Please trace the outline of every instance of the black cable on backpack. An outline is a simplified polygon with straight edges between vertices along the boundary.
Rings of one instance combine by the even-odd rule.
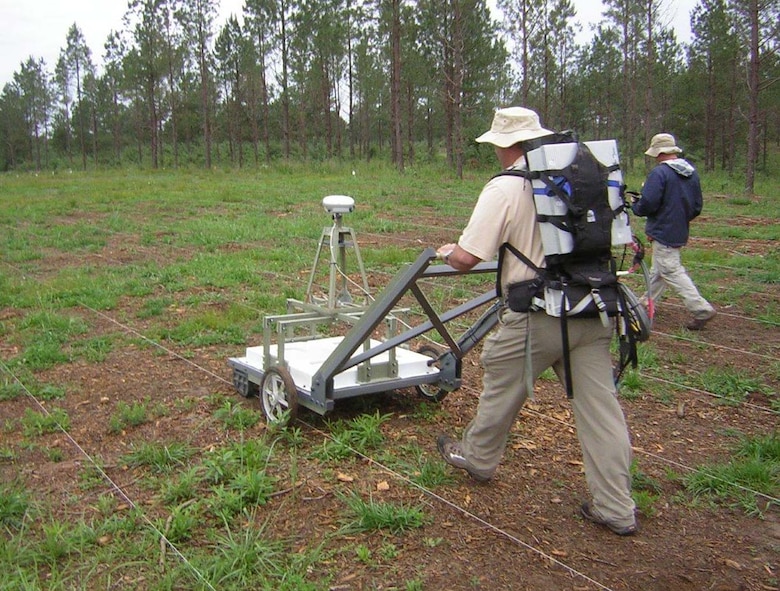
[[[620,321],[627,323],[631,321],[628,317],[629,304],[624,292],[618,288],[618,299],[621,311],[620,317],[616,323],[616,329],[618,338],[619,358],[619,363],[614,375],[614,383],[617,388],[626,369],[630,363],[634,369],[638,366],[638,358],[637,341],[630,327],[626,324],[625,334],[621,334]]]
[[[561,332],[563,353],[564,379],[567,398],[572,400],[573,396],[573,388],[569,343],[568,324],[567,320],[568,314],[569,299],[565,287],[564,287],[561,300]]]

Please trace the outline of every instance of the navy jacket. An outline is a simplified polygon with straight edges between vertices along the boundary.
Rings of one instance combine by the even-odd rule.
[[[684,159],[678,158],[660,163],[650,172],[642,188],[641,197],[632,206],[633,212],[639,216],[647,217],[646,232],[648,237],[666,246],[677,248],[686,244],[689,236],[689,222],[701,213],[703,205],[703,198],[698,174],[693,166]]]

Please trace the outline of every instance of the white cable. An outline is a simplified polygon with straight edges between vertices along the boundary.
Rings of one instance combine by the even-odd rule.
[[[446,499],[375,460],[346,445],[352,452],[393,475],[400,480],[417,488],[426,494],[457,510],[469,518],[479,523],[519,545],[560,566],[569,572],[585,579],[604,591],[612,591],[611,589],[541,550],[530,545],[504,530],[490,523],[453,502]],[[221,377],[146,337],[131,327],[127,326],[108,316],[84,304],[79,303],[85,308],[112,322],[132,334],[138,336],[153,345],[186,362],[196,368],[210,375],[219,379],[223,382],[232,385],[230,381]],[[322,431],[299,418],[296,420],[305,425],[313,431],[335,441],[333,435]],[[129,504],[135,505],[128,499]],[[123,494],[123,499],[127,496]],[[174,550],[179,554],[178,550]]]
[[[6,373],[11,376],[14,381],[19,384],[26,394],[48,418],[53,420],[56,426],[70,442],[120,497],[140,515],[145,523],[149,526],[198,578],[202,582],[212,591],[216,591],[209,581],[205,578],[164,533],[157,528],[154,524],[128,495],[103,469],[70,434],[14,373],[10,369],[1,359],[0,368]]]

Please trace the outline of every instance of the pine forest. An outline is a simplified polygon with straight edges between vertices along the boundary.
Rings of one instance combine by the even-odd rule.
[[[583,31],[571,0],[245,0],[241,14],[218,20],[219,0],[130,0],[123,18],[101,47],[88,47],[77,22],[66,33],[56,64],[30,56],[4,85],[0,94],[0,171],[116,168],[257,167],[281,160],[384,159],[401,171],[418,163],[439,161],[461,177],[465,168],[493,158],[492,152],[472,140],[486,128],[497,106],[524,105],[537,110],[546,128],[576,130],[583,139],[617,138],[629,168],[637,161],[652,134],[671,131],[703,170],[719,170],[745,178],[745,191],[751,192],[755,175],[765,171],[780,146],[780,0],[700,0],[690,15],[691,41],[681,43],[669,23],[671,0],[605,0],[600,21],[592,31]]]

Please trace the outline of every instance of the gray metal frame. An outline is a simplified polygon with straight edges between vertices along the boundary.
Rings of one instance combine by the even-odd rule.
[[[341,321],[349,323],[352,327],[314,375],[310,393],[296,387],[299,404],[321,414],[332,410],[335,400],[424,384],[435,384],[448,392],[457,389],[461,383],[461,359],[497,324],[500,305],[494,288],[445,313],[438,315],[417,283],[423,279],[463,274],[446,265],[430,265],[436,258],[436,250],[427,247],[411,265],[401,270],[368,307],[322,307],[292,300],[287,303],[303,312],[264,318],[264,368],[286,364],[284,357],[284,341],[312,339],[319,325]],[[395,348],[431,330],[437,331],[449,349],[438,359],[439,373],[413,378],[399,378],[392,368]],[[419,325],[398,333],[397,304],[408,291],[414,296],[429,319]],[[243,395],[251,395],[262,380],[264,372],[244,363],[240,358],[230,358],[229,363],[234,367],[234,383],[241,386]],[[447,323],[488,304],[490,305],[470,328],[457,338],[448,330]],[[334,389],[334,376],[355,366],[365,371],[359,385]],[[388,338],[372,348],[370,337],[382,322],[388,323]],[[497,263],[479,263],[467,274],[496,273]],[[372,359],[387,351],[390,358],[389,367],[372,365]],[[269,354],[274,331],[277,335],[277,354],[275,358]],[[295,328],[309,328],[305,336],[295,335]],[[355,356],[361,345],[364,350]]]

